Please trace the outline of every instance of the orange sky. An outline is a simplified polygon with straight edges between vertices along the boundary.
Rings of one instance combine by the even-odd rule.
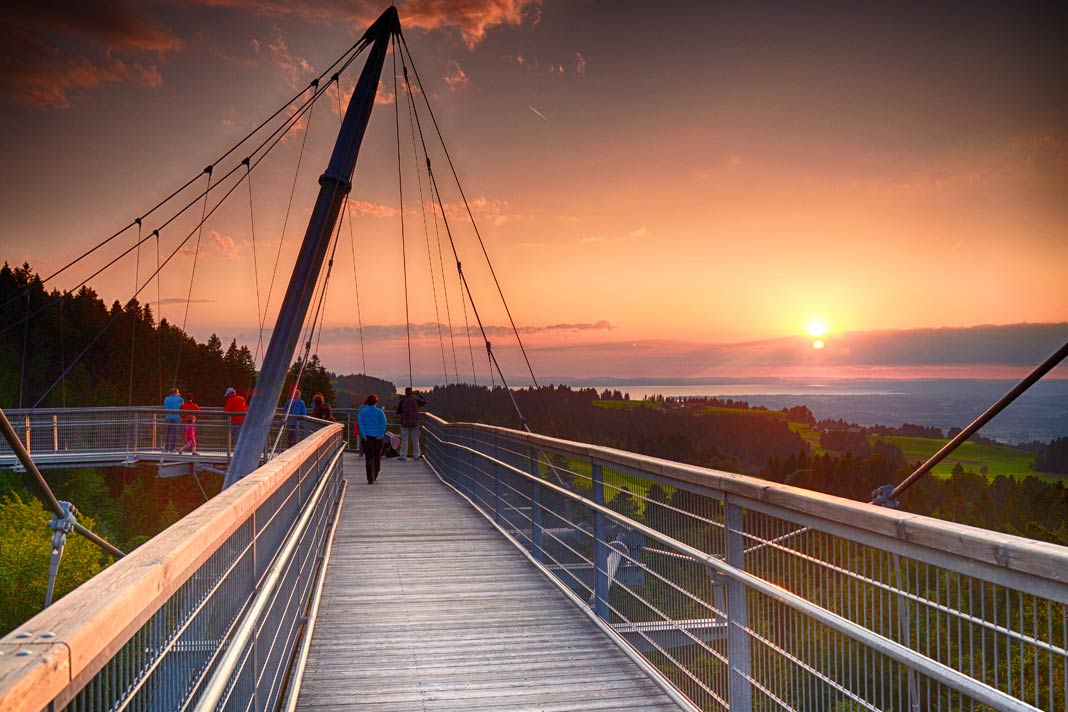
[[[642,3],[454,1],[397,3],[407,36],[514,316],[552,375],[597,374],[604,355],[631,341],[639,356],[611,359],[612,376],[644,372],[684,344],[720,344],[801,335],[809,318],[822,317],[829,326],[828,345],[842,332],[1068,321],[1068,100],[1063,12],[1047,9],[854,11],[842,7],[799,14],[758,4],[734,10],[678,2],[653,15]],[[2,133],[6,188],[0,199],[2,257],[48,273],[153,204],[199,170],[339,55],[381,9],[375,4],[211,0],[179,4],[103,3],[96,16],[23,9],[5,31]],[[359,288],[369,371],[397,375],[398,327],[404,323],[393,106],[376,107],[354,188]],[[212,332],[256,343],[257,304],[247,192],[242,187],[205,227],[187,328],[201,338]],[[443,323],[448,290],[454,328],[463,328],[455,276],[442,288],[431,223],[431,280],[409,135],[402,125],[411,321],[423,324]],[[264,301],[303,133],[292,133],[253,178],[260,300]],[[316,106],[280,261],[281,280],[291,266],[338,123],[336,100]],[[353,273],[345,230],[325,310],[327,365],[339,371],[359,370]],[[485,323],[508,324],[470,228],[460,219],[457,193],[443,181],[458,249]],[[162,315],[180,323],[193,260],[187,254],[161,280]],[[91,283],[106,299],[128,299],[135,266],[128,260]],[[416,372],[442,374],[442,356],[434,327],[418,345]],[[115,252],[59,277],[51,287],[70,288]],[[185,235],[175,226],[163,232],[164,249]],[[552,350],[582,344],[571,361]],[[382,94],[394,92],[394,79],[386,69]],[[157,308],[154,285],[143,297]],[[275,285],[272,313],[285,284]],[[507,351],[506,333],[492,337]]]

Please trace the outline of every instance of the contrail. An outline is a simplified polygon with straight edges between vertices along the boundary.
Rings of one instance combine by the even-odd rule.
[[[530,110],[542,119],[548,122],[549,120],[545,115],[532,106],[527,106]]]

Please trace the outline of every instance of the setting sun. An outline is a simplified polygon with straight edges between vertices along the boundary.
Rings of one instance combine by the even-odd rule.
[[[810,319],[805,327],[808,334],[814,337],[820,337],[825,335],[828,331],[828,327],[825,321],[821,319]]]
[[[812,348],[815,350],[822,350],[825,346],[825,342],[820,339],[816,339],[812,344]]]

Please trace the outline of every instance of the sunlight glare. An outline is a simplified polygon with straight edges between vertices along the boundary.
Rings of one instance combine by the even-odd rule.
[[[825,335],[828,331],[828,327],[825,321],[821,319],[816,318],[810,319],[806,325],[806,330],[808,334],[814,337],[820,337]]]
[[[822,350],[825,346],[825,342],[820,339],[816,339],[812,344],[812,348],[815,350]]]

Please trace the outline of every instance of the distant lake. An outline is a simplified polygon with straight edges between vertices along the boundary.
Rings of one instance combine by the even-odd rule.
[[[809,383],[741,383],[706,385],[672,384],[608,385],[582,385],[581,387],[592,387],[600,392],[606,389],[628,393],[632,399],[646,399],[654,395],[673,396],[699,396],[735,398],[739,396],[770,395],[861,395],[872,396],[901,394],[889,385],[883,386],[874,386],[865,382],[837,382],[832,384]]]
[[[807,405],[817,418],[841,419],[867,426],[880,425],[898,426],[905,422],[944,428],[965,427],[1014,386],[1016,381],[956,379],[899,380],[854,379],[822,383],[795,381],[767,381],[700,384],[680,383],[589,385],[600,391],[606,389],[628,393],[632,399],[643,399],[655,394],[667,396],[705,396],[747,401],[751,405],[779,409],[800,405]],[[1006,442],[1026,442],[1068,436],[1068,380],[1041,380],[981,430],[981,434]]]

